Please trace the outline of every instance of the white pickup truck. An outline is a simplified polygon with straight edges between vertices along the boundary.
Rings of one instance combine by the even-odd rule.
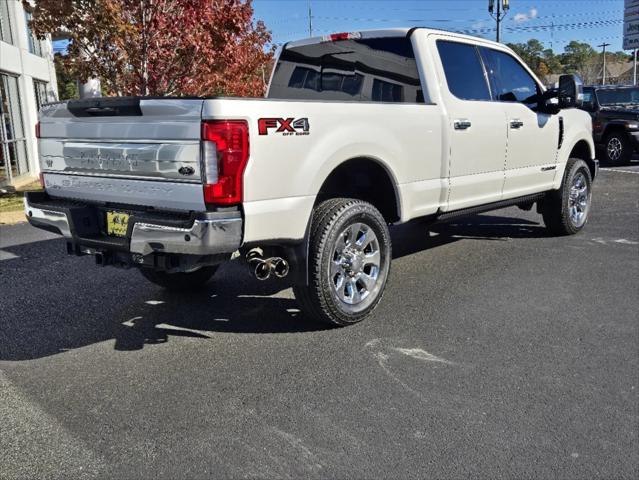
[[[26,195],[26,215],[33,226],[63,234],[70,254],[96,256],[97,264],[139,268],[146,278],[169,289],[192,289],[209,281],[220,263],[242,255],[257,278],[288,277],[304,311],[310,316],[333,325],[348,325],[364,319],[379,303],[388,278],[392,253],[389,226],[421,217],[434,222],[516,204],[526,210],[535,205],[552,234],[574,234],[585,226],[591,202],[591,185],[597,171],[589,114],[580,110],[581,84],[575,76],[563,76],[557,90],[547,92],[529,68],[506,46],[485,40],[421,27],[336,34],[288,43],[281,49],[266,98],[153,98],[149,97],[95,98],[43,105],[37,130],[44,191]]]

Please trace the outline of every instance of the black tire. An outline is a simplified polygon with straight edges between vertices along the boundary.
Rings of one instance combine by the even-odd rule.
[[[309,285],[294,286],[294,293],[304,313],[319,321],[335,326],[347,326],[361,321],[375,309],[382,297],[390,271],[391,255],[391,240],[387,224],[380,212],[371,204],[357,199],[337,198],[324,201],[314,209],[311,223],[309,253]]]
[[[591,205],[592,189],[592,180],[589,167],[582,159],[570,158],[567,163],[562,183],[559,190],[549,192],[539,205],[547,229],[554,235],[570,235],[578,233],[586,224]],[[585,185],[585,192],[581,192],[581,184]],[[573,197],[570,196],[573,190]],[[580,211],[584,216],[579,215]]]
[[[218,265],[203,267],[195,271],[186,273],[182,272],[178,273],[169,273],[155,270],[148,268],[140,268],[141,274],[149,281],[170,291],[176,291],[180,292],[185,291],[201,289],[212,277],[217,272]]]
[[[628,137],[624,132],[618,131],[613,131],[606,135],[604,142],[603,149],[604,159],[607,165],[616,166],[620,166],[628,164],[631,159],[633,151],[631,143]]]

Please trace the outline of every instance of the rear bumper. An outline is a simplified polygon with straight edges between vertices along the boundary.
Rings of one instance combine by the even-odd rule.
[[[240,211],[212,212],[204,212],[190,215],[186,218],[175,216],[132,211],[126,237],[110,237],[103,234],[103,213],[105,209],[79,202],[53,199],[40,192],[26,194],[24,202],[27,219],[33,226],[61,234],[73,244],[74,250],[116,251],[135,255],[140,258],[155,254],[171,254],[205,256],[232,253],[241,246],[243,223]],[[112,210],[127,211],[127,208],[113,208]]]

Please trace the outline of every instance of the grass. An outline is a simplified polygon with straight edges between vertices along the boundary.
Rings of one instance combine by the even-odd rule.
[[[39,182],[35,182],[28,184],[21,187],[14,193],[4,195],[0,196],[0,212],[4,213],[20,211],[23,209],[23,201],[24,193],[28,191],[36,191],[41,190]]]

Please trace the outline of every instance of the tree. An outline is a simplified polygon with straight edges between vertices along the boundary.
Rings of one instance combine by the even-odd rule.
[[[559,56],[565,73],[572,73],[579,72],[586,67],[590,68],[593,62],[598,56],[597,52],[587,43],[575,41],[574,40],[564,47],[564,53]]]
[[[108,94],[127,95],[208,95],[259,96],[263,94],[265,86],[264,80],[273,55],[274,47],[270,45],[271,37],[262,21],[252,22],[253,12],[251,0],[36,0],[32,2],[23,0],[26,9],[32,13],[31,29],[41,38],[46,32],[54,32],[68,37],[70,41],[64,65],[77,79],[100,78]]]
[[[531,39],[524,43],[508,44],[508,46],[516,52],[540,78],[545,79],[548,75],[557,71],[560,65],[553,53],[551,49],[544,49],[543,43],[536,39]]]
[[[78,88],[77,81],[69,72],[65,64],[65,57],[58,53],[54,54],[54,63],[56,72],[56,76],[58,88],[58,96],[59,100],[64,100],[76,98],[78,97]]]

